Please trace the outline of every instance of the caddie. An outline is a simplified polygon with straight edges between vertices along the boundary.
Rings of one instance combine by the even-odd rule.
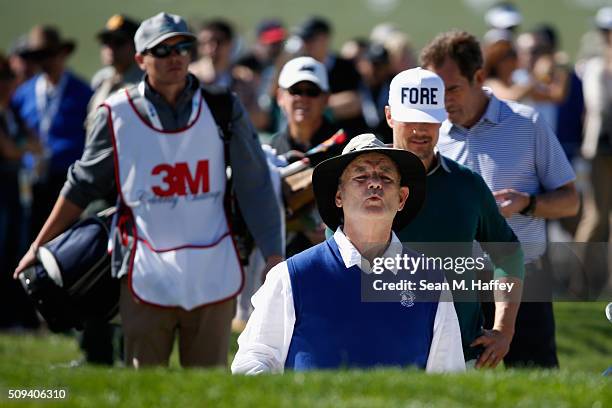
[[[181,366],[226,366],[231,321],[235,308],[235,297],[241,289],[243,280],[241,268],[224,209],[227,177],[224,150],[228,150],[235,193],[248,226],[270,267],[281,260],[282,248],[279,213],[265,159],[253,127],[238,100],[228,94],[231,109],[230,134],[220,131],[224,128],[217,118],[219,106],[211,103],[212,97],[187,70],[195,40],[182,16],[160,13],[142,22],[135,35],[136,61],[146,75],[139,84],[111,95],[97,111],[83,157],[71,166],[66,184],[50,216],[16,271],[15,276],[34,261],[35,248],[55,237],[75,221],[90,201],[105,196],[116,187],[119,200],[119,215],[116,226],[119,245],[115,245],[113,255],[120,265],[119,276],[121,280],[120,312],[125,336],[125,353],[127,364],[134,366],[167,365],[177,331]]]
[[[256,374],[269,372],[278,373],[290,368],[297,371],[345,367],[414,366],[431,371],[460,371],[465,369],[459,326],[453,303],[440,301],[441,292],[436,293],[435,301],[430,300],[408,304],[401,302],[370,302],[362,300],[360,276],[380,257],[388,259],[400,255],[403,249],[394,232],[409,224],[421,208],[425,195],[425,170],[420,160],[410,152],[386,147],[372,134],[362,134],[351,140],[340,155],[323,161],[313,171],[313,187],[319,211],[324,222],[336,232],[327,240],[280,263],[270,271],[263,286],[253,297],[254,311],[238,341],[239,349],[232,364],[232,373]],[[443,278],[442,271],[432,271],[430,278]]]

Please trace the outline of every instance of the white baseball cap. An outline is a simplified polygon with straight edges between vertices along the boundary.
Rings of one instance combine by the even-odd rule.
[[[401,122],[424,123],[440,123],[447,119],[447,115],[444,103],[445,91],[444,83],[440,77],[432,72],[418,67],[412,69],[406,70],[396,75],[391,82],[389,93],[389,105],[392,119]]]
[[[522,16],[516,7],[509,3],[505,3],[492,7],[485,15],[485,21],[491,28],[508,29],[518,26],[522,23]]]
[[[596,15],[595,20],[596,26],[601,29],[608,30],[612,29],[612,7],[604,7],[599,9]]]
[[[287,89],[296,84],[303,81],[307,81],[313,83],[319,87],[322,91],[327,92],[329,91],[328,77],[326,67],[321,63],[311,57],[298,57],[287,62],[283,67],[279,76],[278,84],[282,89]]]

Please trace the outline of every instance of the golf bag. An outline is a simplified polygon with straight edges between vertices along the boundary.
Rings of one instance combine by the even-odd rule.
[[[39,247],[36,252],[37,263],[19,275],[19,279],[29,297],[48,324],[49,329],[54,332],[61,332],[73,328],[82,329],[84,321],[92,318],[109,320],[117,314],[119,299],[119,280],[111,277],[111,259],[108,249],[109,229],[116,209],[112,208],[82,220],[51,241]]]

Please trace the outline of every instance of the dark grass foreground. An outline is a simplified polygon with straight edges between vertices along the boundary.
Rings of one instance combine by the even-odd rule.
[[[564,303],[556,305],[559,349],[562,367],[559,371],[517,370],[474,371],[461,375],[425,375],[421,372],[406,370],[341,371],[249,377],[234,377],[221,370],[182,370],[173,358],[172,368],[135,371],[123,368],[69,367],[66,362],[81,357],[75,341],[67,336],[0,335],[0,406],[89,407],[115,406],[136,407],[192,407],[301,406],[308,407],[445,406],[474,406],[601,407],[612,406],[612,377],[602,377],[600,373],[612,363],[612,326],[604,317],[602,303],[581,304]],[[68,397],[63,400],[8,400],[8,389],[65,389]]]

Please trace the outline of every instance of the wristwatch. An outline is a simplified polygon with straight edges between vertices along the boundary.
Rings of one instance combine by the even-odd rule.
[[[535,211],[536,203],[537,200],[536,195],[532,194],[529,197],[529,202],[527,206],[522,210],[520,212],[521,215],[533,215],[534,211]]]

